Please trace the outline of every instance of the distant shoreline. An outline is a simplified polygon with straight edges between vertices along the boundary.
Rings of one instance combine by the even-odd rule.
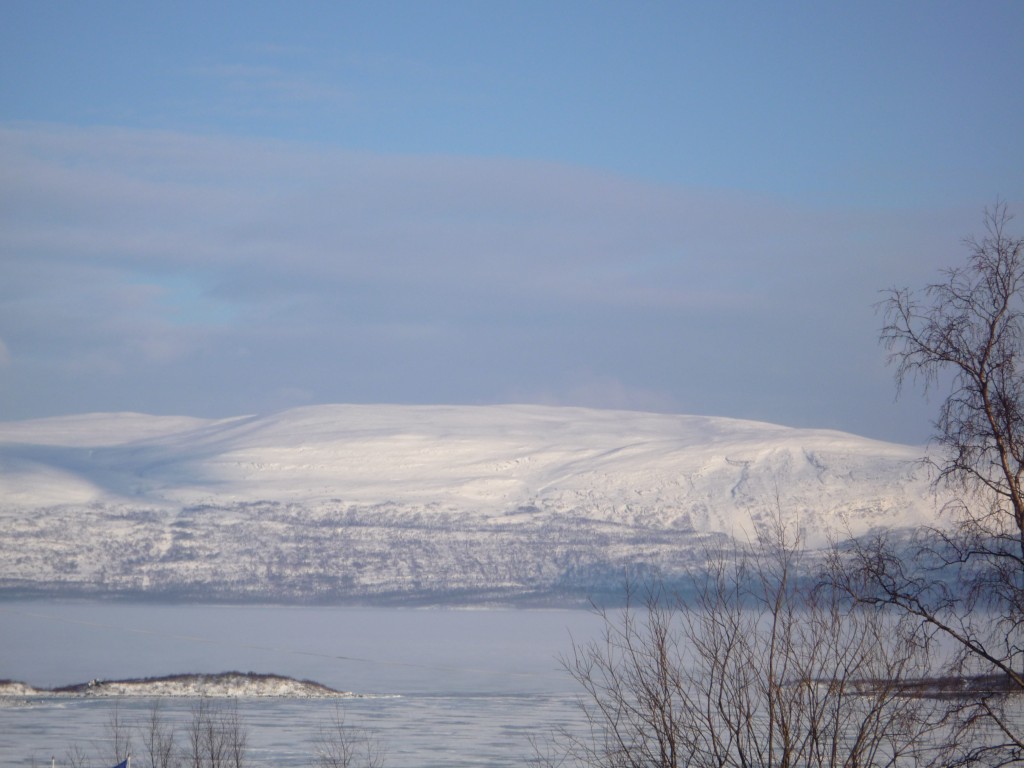
[[[96,698],[104,697],[247,698],[347,698],[357,695],[350,692],[340,691],[310,680],[300,680],[282,675],[235,671],[212,674],[196,673],[118,680],[96,680],[51,688],[37,688],[21,681],[0,680],[0,699],[41,697]]]

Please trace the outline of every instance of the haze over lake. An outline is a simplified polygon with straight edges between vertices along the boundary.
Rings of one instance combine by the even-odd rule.
[[[559,665],[558,656],[571,650],[572,641],[594,636],[600,620],[589,611],[486,610],[193,606],[28,601],[0,603],[0,678],[17,679],[42,688],[89,680],[153,676],[181,672],[253,671],[278,673],[369,696],[342,700],[348,723],[371,730],[389,748],[387,766],[521,765],[530,751],[529,737],[545,733],[555,724],[577,722],[576,687]],[[83,699],[66,701],[41,700],[22,707],[6,701],[0,708],[0,749],[8,765],[25,766],[57,756],[72,742],[91,750],[101,750],[112,700]],[[239,704],[252,734],[254,765],[308,765],[317,723],[332,716],[333,701],[243,700]],[[118,703],[129,720],[144,718],[151,700],[123,699]],[[164,702],[173,716],[187,717],[189,701]]]

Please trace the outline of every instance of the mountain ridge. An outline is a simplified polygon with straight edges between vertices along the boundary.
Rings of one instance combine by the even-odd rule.
[[[934,495],[920,447],[897,445],[830,430],[799,429],[739,419],[530,405],[466,406],[321,405],[258,416],[212,419],[101,413],[0,424],[0,594],[31,585],[47,593],[70,589],[141,593],[161,589],[184,594],[294,600],[374,599],[389,596],[445,600],[445,595],[557,594],[594,588],[631,569],[680,574],[710,538],[750,537],[773,515],[800,529],[809,546],[818,547],[834,536],[859,535],[879,526],[903,528],[935,522],[944,497]],[[81,551],[58,541],[73,531]],[[105,554],[99,540],[109,540],[120,554]]]

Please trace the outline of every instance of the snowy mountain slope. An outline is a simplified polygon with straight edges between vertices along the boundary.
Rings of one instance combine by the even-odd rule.
[[[934,521],[938,504],[919,459],[924,451],[832,431],[804,430],[730,419],[532,406],[336,406],[300,408],[269,416],[214,420],[103,414],[0,424],[0,581],[10,589],[92,589],[296,599],[462,594],[470,596],[584,589],[627,568],[648,567],[672,573],[693,560],[708,535],[749,536],[755,524],[778,511],[818,546],[831,534],[862,533],[874,526],[904,527]]]

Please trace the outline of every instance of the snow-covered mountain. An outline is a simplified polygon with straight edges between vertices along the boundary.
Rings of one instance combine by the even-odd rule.
[[[343,405],[300,408],[273,415],[212,420],[127,414],[100,414],[0,423],[0,591],[10,594],[110,593],[210,599],[317,600],[482,600],[577,595],[623,583],[624,572],[677,574],[701,558],[710,539],[728,535],[744,537],[775,514],[803,532],[809,546],[820,546],[831,535],[860,534],[876,526],[907,527],[935,520],[939,505],[920,460],[924,448],[889,444],[834,431],[805,430],[732,419],[534,406],[437,406]]]

